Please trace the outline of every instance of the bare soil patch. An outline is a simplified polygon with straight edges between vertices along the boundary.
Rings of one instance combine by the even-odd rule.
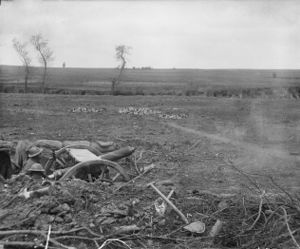
[[[186,215],[191,214],[194,220],[201,219],[195,214],[202,213],[211,215],[218,211],[217,204],[223,200],[211,194],[204,195],[203,191],[216,194],[240,194],[238,198],[232,200],[228,211],[215,218],[202,218],[209,230],[214,224],[217,218],[224,219],[227,223],[223,230],[227,237],[221,237],[216,242],[215,246],[237,248],[255,238],[253,246],[264,246],[273,245],[271,239],[263,240],[272,237],[269,228],[258,236],[246,233],[248,241],[242,240],[238,243],[235,237],[241,227],[235,222],[241,222],[246,216],[241,211],[243,196],[251,192],[255,197],[249,201],[254,209],[246,214],[252,216],[244,230],[258,224],[260,230],[264,223],[256,221],[260,201],[265,198],[253,185],[249,179],[255,179],[260,189],[268,193],[287,191],[293,193],[299,192],[299,157],[289,154],[299,151],[299,142],[300,104],[297,100],[283,99],[226,99],[168,96],[160,97],[144,97],[80,96],[0,94],[1,112],[0,119],[2,139],[11,141],[23,139],[90,140],[115,141],[121,146],[129,145],[136,147],[138,153],[144,150],[141,165],[156,164],[156,169],[139,180],[138,184],[124,189],[116,195],[114,201],[141,196],[141,208],[151,204],[158,196],[152,191],[143,187],[147,183],[154,180],[173,180],[177,196],[176,204]],[[165,113],[185,113],[184,118],[175,120],[152,114],[135,115],[130,113],[119,113],[120,108],[129,106],[140,108],[145,107]],[[165,234],[166,229],[171,232],[178,227],[176,215],[163,226],[157,225],[157,236]],[[82,220],[91,220],[97,211],[77,214],[76,223],[87,225]],[[205,246],[191,236],[188,241],[190,247]],[[101,110],[101,112],[72,112],[79,107],[85,107],[78,110]],[[174,248],[174,242],[167,241],[164,248]],[[234,212],[239,219],[233,221],[232,216]],[[231,228],[232,237],[227,239]],[[81,183],[82,189],[86,188],[85,183]],[[70,185],[68,191],[75,191]],[[288,214],[293,211],[295,209],[288,209]],[[133,224],[126,220],[125,225]],[[163,193],[167,194],[169,190],[165,189]],[[30,209],[32,203],[26,203]],[[292,245],[289,240],[287,248]],[[276,207],[267,206],[272,210]],[[86,192],[91,190],[88,186]],[[182,243],[177,240],[177,245]],[[277,187],[272,180],[276,181]]]

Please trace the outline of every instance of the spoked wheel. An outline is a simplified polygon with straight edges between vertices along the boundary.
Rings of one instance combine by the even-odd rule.
[[[128,175],[122,167],[118,164],[114,162],[108,160],[102,159],[98,159],[100,160],[94,160],[85,162],[81,162],[75,165],[65,172],[63,176],[60,179],[60,181],[65,180],[71,177],[76,177],[82,179],[89,179],[89,175],[96,178],[99,178],[100,180],[112,183],[117,179],[121,179],[125,181],[129,181],[130,179]]]

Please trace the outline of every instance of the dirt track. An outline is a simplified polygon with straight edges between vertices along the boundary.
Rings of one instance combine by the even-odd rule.
[[[235,140],[231,138],[218,135],[214,134],[210,134],[206,132],[200,131],[193,129],[181,126],[175,123],[168,123],[169,126],[183,131],[189,133],[197,135],[200,137],[205,137],[213,141],[217,141],[228,144],[231,144],[237,147],[242,148],[247,151],[251,153],[262,154],[280,158],[283,159],[290,160],[294,160],[294,156],[291,155],[288,151],[284,151],[279,149],[275,147],[265,147],[258,145],[246,142],[240,141]]]

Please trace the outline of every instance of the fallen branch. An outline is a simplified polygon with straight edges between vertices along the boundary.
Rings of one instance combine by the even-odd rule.
[[[247,230],[248,231],[252,230],[260,218],[262,211],[263,198],[265,194],[265,191],[262,191],[264,192],[260,195],[260,199],[259,208],[258,214],[254,222],[253,223]]]
[[[300,246],[293,235],[293,233],[290,228],[288,221],[286,209],[282,207],[281,207],[284,213],[284,217],[285,223],[286,225],[290,236],[297,248],[300,249]]]

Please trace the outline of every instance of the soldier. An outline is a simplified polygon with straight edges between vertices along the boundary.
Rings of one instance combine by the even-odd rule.
[[[25,164],[22,170],[22,172],[28,173],[27,172],[31,167],[32,165],[36,163],[40,164],[41,157],[40,157],[43,150],[44,149],[39,148],[36,146],[32,146],[27,150],[28,159]]]
[[[27,175],[29,175],[33,181],[34,180],[36,182],[43,182],[43,181],[45,178],[45,174],[44,169],[41,164],[37,163],[33,163],[29,169],[27,171]]]

